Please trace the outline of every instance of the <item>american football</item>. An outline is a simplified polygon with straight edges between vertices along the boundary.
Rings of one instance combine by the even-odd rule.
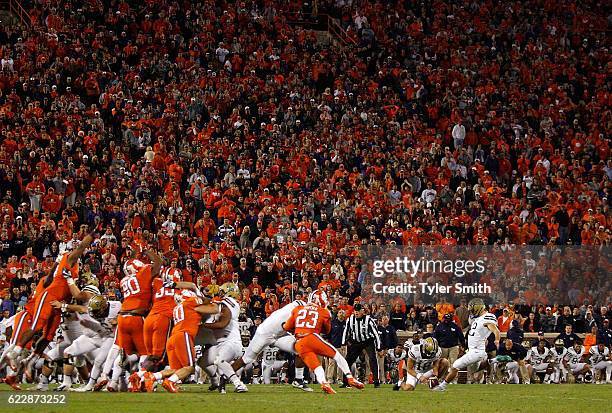
[[[378,0],[5,0],[0,2],[0,401],[2,412],[313,412],[603,412],[612,400],[612,289],[612,196],[610,37],[612,14],[602,1]]]

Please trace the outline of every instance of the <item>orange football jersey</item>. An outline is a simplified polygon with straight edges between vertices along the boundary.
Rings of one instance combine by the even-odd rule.
[[[154,295],[153,296],[153,304],[149,314],[151,315],[160,314],[166,315],[168,317],[173,317],[173,310],[176,304],[174,298],[175,290],[173,289],[163,287],[163,280],[160,278],[154,278],[152,287]]]
[[[181,334],[185,332],[193,338],[197,335],[202,316],[202,315],[195,310],[195,308],[203,304],[202,298],[197,297],[190,297],[182,302],[182,303],[174,307],[173,313],[174,327],[171,334]]]
[[[120,282],[121,289],[124,299],[121,308],[122,311],[128,311],[138,309],[147,309],[151,306],[152,293],[153,289],[152,282],[152,278],[151,265],[146,265],[134,275],[125,276]]]
[[[331,315],[328,309],[312,304],[307,304],[304,306],[298,306],[294,308],[288,320],[284,325],[284,329],[287,331],[294,332],[295,336],[299,338],[310,334],[319,333],[327,334],[331,329]]]
[[[73,279],[77,279],[79,274],[79,269],[78,262],[71,266],[68,265],[68,261],[69,253],[65,253],[58,264],[53,275],[53,280],[46,290],[49,296],[60,301],[67,301],[71,296],[70,290],[65,275],[69,274]]]
[[[43,285],[44,281],[44,276],[38,283],[35,290],[28,299],[23,309],[31,315],[33,315],[35,310],[35,305],[37,297],[41,294],[44,289]]]

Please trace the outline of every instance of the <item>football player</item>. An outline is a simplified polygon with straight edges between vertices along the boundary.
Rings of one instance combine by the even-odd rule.
[[[414,390],[419,382],[425,383],[432,379],[438,380],[443,377],[450,365],[447,359],[441,358],[442,352],[436,339],[432,337],[427,337],[418,344],[413,345],[408,352],[406,360],[406,365],[407,373],[403,381],[400,385],[403,390],[410,391]]]
[[[82,327],[82,335],[72,342],[64,351],[64,357],[73,360],[72,364],[78,367],[82,366],[86,359],[92,363],[93,367],[87,384],[76,389],[69,389],[76,391],[83,392],[92,390],[100,374],[102,366],[114,342],[116,321],[121,305],[120,301],[108,301],[102,294],[96,294],[88,301],[87,306],[72,304],[67,305],[64,311],[76,313]],[[71,371],[64,369],[64,375],[71,375]]]
[[[610,350],[606,347],[604,342],[599,341],[596,346],[591,346],[589,350],[591,370],[594,378],[597,377],[595,373],[599,371],[601,375],[597,383],[602,384],[606,383],[611,385],[612,381],[610,375],[612,371],[612,362],[610,359]]]
[[[531,348],[528,354],[527,359],[528,363],[527,367],[528,371],[528,376],[533,380],[536,374],[540,379],[540,383],[549,382],[552,371],[552,368],[549,361],[552,357],[549,349],[546,345],[546,340],[538,340],[537,345]]]
[[[6,357],[14,371],[17,370],[17,363],[23,349],[36,333],[42,331],[42,335],[35,345],[33,353],[38,357],[42,355],[48,344],[52,341],[61,322],[61,312],[50,305],[52,301],[67,301],[71,296],[69,285],[74,284],[79,274],[78,260],[94,240],[94,232],[86,236],[72,251],[66,252],[58,257],[54,266],[47,276],[43,278],[41,294],[37,294],[32,316],[33,316],[31,327],[23,333],[11,351],[7,352]]]
[[[55,345],[44,353],[44,359],[36,388],[39,391],[48,391],[49,378],[53,371],[54,363],[63,359],[64,380],[56,390],[63,391],[70,389],[72,382],[72,374],[74,370],[73,360],[67,357],[64,353],[65,349],[81,336],[83,329],[76,315],[67,311],[67,303],[56,301],[52,301],[50,305],[61,312],[61,334],[62,340],[56,340]],[[75,304],[86,304],[93,295],[99,294],[97,277],[90,275],[83,275],[78,280],[79,286],[70,278],[68,282],[70,293]],[[27,379],[33,376],[33,369],[40,357],[40,356],[35,350],[26,362],[25,374]],[[80,365],[79,372],[84,379],[88,378],[89,372],[86,366]]]
[[[119,314],[117,326],[117,343],[121,349],[120,359],[115,361],[113,378],[109,384],[109,391],[115,390],[119,376],[115,373],[121,370],[123,366],[137,363],[142,364],[148,355],[144,340],[144,317],[150,308],[153,294],[153,280],[160,275],[162,260],[160,256],[151,249],[144,252],[151,261],[151,264],[145,264],[141,261],[136,259],[136,250],[129,243],[126,252],[130,257],[124,265],[125,277],[121,279],[120,286],[124,299]],[[131,383],[130,391],[136,392],[140,390],[140,383]]]
[[[285,330],[294,334],[296,338],[295,349],[303,361],[315,375],[323,391],[328,394],[336,393],[327,381],[325,373],[317,356],[323,356],[334,359],[339,367],[347,378],[348,385],[363,390],[364,385],[352,377],[351,371],[345,358],[329,343],[322,338],[320,334],[328,334],[331,329],[331,314],[327,308],[328,302],[327,294],[322,290],[317,290],[310,294],[308,303],[303,306],[298,306],[293,309],[289,318],[283,326]]]
[[[584,373],[590,372],[590,368],[588,364],[582,361],[585,357],[585,349],[579,341],[576,341],[572,347],[568,348],[567,353],[563,361],[566,368],[575,377],[577,382],[582,380]]]
[[[282,351],[292,354],[296,354],[294,346],[295,344],[295,337],[287,333],[283,328],[283,324],[288,320],[291,313],[295,307],[306,304],[304,301],[296,300],[275,311],[258,326],[254,335],[241,358],[235,361],[232,366],[237,371],[244,366],[256,360],[266,346],[278,347]],[[298,357],[296,357],[295,364],[295,379],[292,384],[292,386],[308,392],[313,390],[304,382],[304,362]]]
[[[144,385],[147,392],[151,392],[156,380],[163,380],[162,387],[171,393],[178,393],[178,384],[195,372],[196,359],[195,355],[194,340],[198,332],[202,316],[219,313],[219,305],[210,301],[209,299],[189,290],[182,290],[181,294],[176,294],[177,304],[173,311],[174,326],[166,347],[168,355],[169,368],[160,372],[154,373],[146,371],[143,376]]]
[[[262,372],[263,384],[271,384],[271,378],[275,373],[279,373],[286,367],[287,363],[285,360],[279,360],[279,349],[276,347],[267,346],[262,353],[261,370]]]
[[[487,358],[486,345],[488,337],[492,332],[495,336],[495,346],[499,347],[500,333],[497,324],[497,318],[492,314],[486,311],[485,305],[482,299],[478,298],[473,298],[468,305],[468,310],[472,319],[471,326],[468,333],[468,349],[465,354],[455,361],[448,374],[444,380],[437,386],[431,389],[435,391],[445,391],[448,384],[454,380],[459,371],[474,363],[479,363],[478,371],[487,367]]]
[[[295,347],[295,337],[289,334],[283,329],[283,325],[289,318],[293,309],[306,304],[304,301],[296,300],[275,311],[258,326],[253,337],[250,341],[242,357],[235,361],[232,366],[236,372],[244,366],[255,361],[266,346],[274,346],[287,353],[296,354]],[[313,391],[304,381],[304,365],[302,360],[296,356],[295,379],[292,386],[308,392]]]
[[[240,306],[237,300],[240,296],[240,292],[237,286],[230,281],[221,286],[219,292],[221,296],[220,306],[221,310],[211,321],[203,323],[201,327],[213,330],[212,331],[217,344],[206,349],[199,362],[201,367],[209,374],[214,388],[216,384],[217,377],[223,380],[218,384],[220,392],[225,393],[225,381],[231,381],[238,393],[247,392],[248,390],[230,363],[239,358],[242,354],[243,349],[238,320],[240,312]]]
[[[567,354],[567,350],[562,339],[557,339],[554,344],[554,347],[550,350],[551,360],[551,364],[553,369],[552,380],[550,380],[554,383],[561,383],[562,381],[566,381],[567,370],[565,369],[564,360]]]
[[[173,266],[161,272],[162,276],[153,280],[153,300],[151,309],[144,322],[143,329],[144,342],[147,356],[145,360],[141,363],[141,367],[139,371],[132,373],[129,378],[131,391],[146,390],[142,388],[142,379],[146,371],[160,371],[159,364],[162,360],[165,353],[167,340],[170,335],[173,310],[175,306],[175,290],[187,289],[193,291],[197,291],[197,286],[191,282],[182,281],[180,277],[180,272],[174,266],[176,261],[173,261]]]
[[[393,389],[395,390],[399,390],[402,382],[401,378],[404,377],[401,372],[404,368],[405,359],[407,355],[407,351],[400,343],[394,348],[388,350],[386,355],[389,363],[389,367],[390,375],[392,381],[397,382]]]

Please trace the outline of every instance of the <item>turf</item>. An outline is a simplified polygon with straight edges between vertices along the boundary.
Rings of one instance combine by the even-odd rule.
[[[338,395],[326,395],[319,392],[318,385],[313,393],[305,393],[285,385],[250,385],[248,393],[242,394],[231,393],[232,387],[228,386],[228,394],[208,393],[205,386],[184,386],[180,394],[170,394],[161,390],[152,394],[112,393],[67,393],[67,404],[63,406],[37,405],[7,405],[8,396],[15,393],[6,390],[4,384],[0,388],[0,411],[6,412],[111,413],[135,412],[140,413],[153,412],[157,413],[220,412],[234,413],[247,412],[285,413],[380,412],[424,412],[428,413],[445,412],[459,413],[464,412],[476,413],[487,412],[536,412],[541,413],[572,412],[609,412],[612,399],[612,385],[458,385],[452,386],[444,393],[433,393],[422,385],[414,392],[393,392],[390,386],[382,386],[379,390],[368,385],[364,391],[336,388]]]

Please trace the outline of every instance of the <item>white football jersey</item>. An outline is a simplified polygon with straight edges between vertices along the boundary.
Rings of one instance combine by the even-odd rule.
[[[218,343],[226,341],[233,341],[241,343],[242,342],[240,333],[238,320],[240,313],[240,305],[236,300],[230,297],[224,297],[220,303],[222,305],[227,307],[231,314],[231,320],[224,328],[212,330],[214,337]]]
[[[278,354],[279,350],[278,347],[271,346],[267,346],[263,351],[262,354],[262,364],[269,365],[273,365],[276,360],[277,362]]]
[[[283,325],[289,318],[293,309],[298,306],[304,306],[306,303],[300,300],[296,300],[275,311],[260,324],[256,331],[256,334],[277,337],[283,336],[287,332],[283,329]]]
[[[85,326],[83,334],[89,337],[96,338],[106,338],[113,337],[116,326],[112,324],[112,321],[117,319],[121,306],[121,301],[108,301],[109,309],[108,315],[104,319],[100,320],[95,319],[89,314],[80,314],[79,319],[84,321],[81,324]]]
[[[567,360],[569,364],[573,364],[580,363],[584,354],[585,350],[584,346],[581,346],[579,353],[578,351],[577,353],[573,346],[569,348],[565,357]]]
[[[545,347],[542,353],[540,353],[538,348],[539,347],[536,346],[532,347],[527,358],[531,363],[532,365],[536,365],[540,364],[545,363],[550,354],[550,350],[549,349]]]
[[[440,358],[442,354],[442,350],[438,346],[438,350],[435,355],[431,358],[426,358],[422,355],[421,350],[419,344],[414,344],[408,352],[408,358],[414,361],[414,368],[417,373],[425,373],[432,369],[434,362]]]
[[[555,363],[561,363],[567,354],[567,349],[564,347],[561,348],[561,350],[557,350],[556,346],[555,348],[550,349],[550,353]]]
[[[606,361],[609,359],[610,351],[606,346],[603,351],[600,351],[597,345],[594,345],[590,347],[589,351],[590,357],[590,361],[592,365],[596,364],[602,361]]]
[[[468,350],[474,350],[485,351],[486,347],[487,339],[491,333],[487,325],[491,324],[497,326],[497,321],[496,316],[486,311],[484,314],[472,320],[468,335]]]
[[[239,321],[239,329],[242,336],[250,337],[250,330],[253,325],[254,325],[253,321],[249,318],[248,317],[243,321]]]
[[[407,351],[403,349],[402,350],[400,354],[396,354],[395,349],[388,349],[387,354],[391,363],[396,364],[400,362],[401,360],[405,359],[407,355]]]

